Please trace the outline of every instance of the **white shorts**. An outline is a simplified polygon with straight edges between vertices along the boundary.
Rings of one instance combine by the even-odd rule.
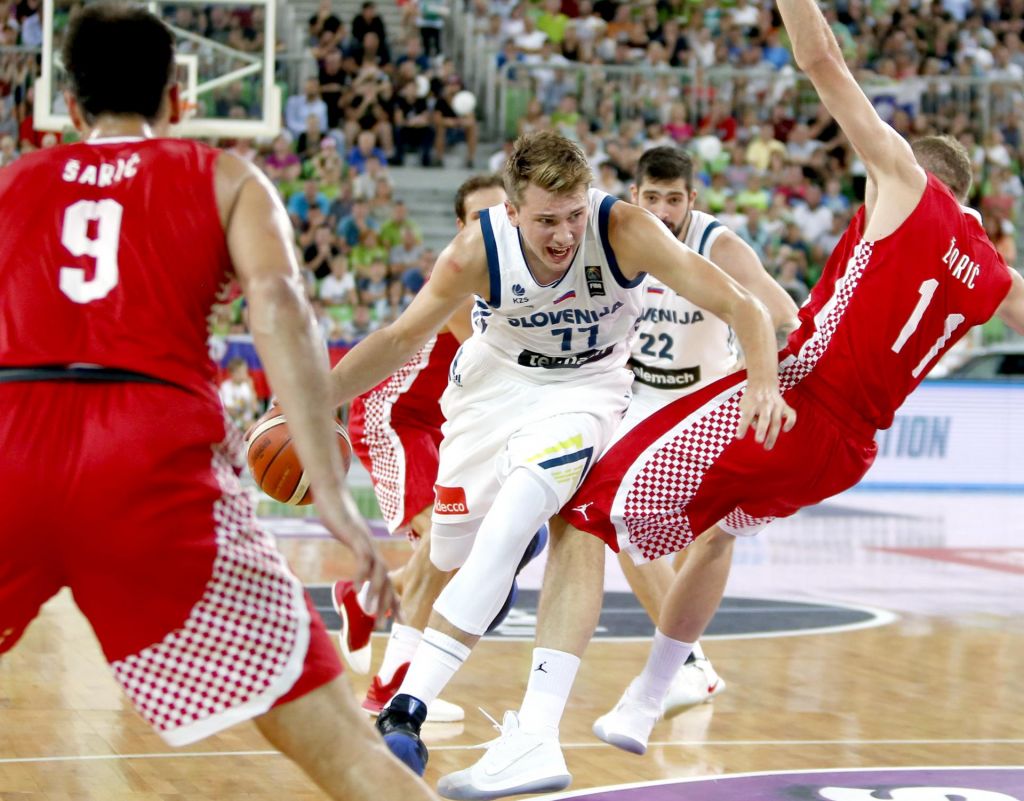
[[[479,519],[487,513],[503,481],[516,466],[528,466],[550,486],[561,503],[570,498],[609,441],[629,403],[632,373],[622,367],[584,380],[538,384],[524,380],[509,369],[477,363],[469,375],[463,371],[460,384],[450,383],[440,402],[447,421],[443,427],[433,517],[436,523],[458,523]]]

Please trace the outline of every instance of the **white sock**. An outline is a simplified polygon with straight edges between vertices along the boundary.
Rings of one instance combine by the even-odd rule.
[[[686,660],[693,648],[693,644],[686,643],[667,637],[660,630],[656,630],[651,650],[646,664],[643,670],[633,683],[633,691],[660,705],[676,673]]]
[[[527,732],[552,736],[557,738],[560,721],[580,663],[580,658],[570,653],[544,648],[534,648],[532,666],[528,685],[519,714],[521,729]]]
[[[370,588],[370,582],[367,581],[363,583],[357,595],[357,600],[361,608],[368,614],[375,614],[375,610],[368,608],[371,606],[369,598]]]
[[[424,632],[420,643],[412,660],[410,668],[401,686],[399,693],[413,696],[429,706],[438,696],[469,655],[471,648],[436,630],[428,627]]]
[[[401,665],[411,661],[423,636],[421,630],[395,622],[392,626],[382,662],[377,675],[382,683],[386,684],[390,682]]]

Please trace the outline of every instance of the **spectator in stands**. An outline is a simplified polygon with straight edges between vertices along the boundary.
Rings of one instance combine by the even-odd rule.
[[[302,193],[297,192],[290,197],[287,204],[287,208],[295,226],[300,228],[309,221],[309,209],[315,206],[326,217],[329,206],[328,198],[320,191],[319,183],[314,179],[309,179],[304,182]]]
[[[337,232],[344,246],[352,248],[358,245],[366,232],[377,229],[378,223],[369,216],[369,202],[363,199],[355,199],[352,205],[350,214],[339,221]]]
[[[388,255],[388,250],[380,244],[379,237],[377,231],[371,228],[363,232],[358,243],[349,250],[349,259],[350,267],[356,272],[357,276],[365,276],[370,265],[378,261],[383,262],[386,266]]]
[[[832,210],[822,203],[822,191],[818,185],[812,184],[807,187],[806,195],[802,202],[795,204],[792,214],[794,222],[799,226],[803,241],[814,242],[819,236],[831,230],[834,216]]]
[[[395,58],[395,67],[400,69],[402,65],[408,62],[414,67],[412,75],[424,74],[428,72],[431,66],[430,58],[424,50],[423,44],[419,36],[409,36],[404,41],[404,45],[403,52]]]
[[[737,226],[734,230],[755,252],[761,261],[765,262],[772,243],[772,237],[770,229],[765,224],[763,212],[755,206],[749,206],[743,214],[744,222]]]
[[[488,160],[488,171],[492,173],[501,174],[508,157],[511,153],[514,147],[515,137],[506,137],[500,150],[491,155]]]
[[[350,168],[358,174],[365,170],[367,160],[372,156],[381,164],[387,162],[387,157],[384,151],[377,146],[377,138],[373,131],[364,130],[359,133],[355,140],[355,144],[349,152],[347,161]]]
[[[10,137],[14,139],[18,136],[19,128],[19,124],[14,112],[14,106],[13,102],[6,102],[6,98],[0,98],[0,137]]]
[[[320,131],[324,134],[328,129],[327,105],[320,96],[320,88],[318,78],[309,78],[304,83],[303,93],[290,96],[286,101],[285,110],[285,125],[295,138],[305,131],[308,117],[312,115],[316,117]]]
[[[358,148],[359,138],[363,133],[370,133],[373,137],[373,143],[362,157],[364,159],[378,144],[385,161],[389,152],[393,152],[393,135],[391,109],[393,103],[391,82],[386,73],[374,66],[368,66],[361,69],[352,84],[352,91],[347,98],[347,106],[343,108],[345,119],[344,126],[346,141],[355,143]],[[357,156],[358,164],[354,166],[361,170],[361,158]]]
[[[351,306],[358,301],[355,278],[349,267],[347,258],[343,254],[339,253],[331,258],[329,274],[319,283],[318,296],[326,306]]]
[[[780,261],[776,279],[781,286],[791,297],[798,306],[802,305],[809,295],[809,288],[800,276],[801,268],[800,260],[792,252],[784,251],[780,255]]]
[[[466,142],[467,150],[465,165],[468,169],[474,168],[478,138],[478,125],[474,114],[458,115],[450,103],[454,97],[463,87],[458,76],[452,75],[440,88],[440,92],[435,94],[434,120],[435,128],[435,153],[437,161],[443,164],[446,147],[461,140]]]
[[[362,272],[362,276],[356,280],[359,303],[368,307],[372,310],[377,321],[385,321],[391,318],[388,273],[387,263],[383,260],[378,258],[371,261]]]
[[[768,210],[771,200],[771,193],[763,187],[761,177],[756,173],[751,175],[746,186],[737,193],[736,200],[738,209],[747,213],[751,207],[764,211]]]
[[[315,227],[313,241],[305,250],[303,254],[303,264],[306,269],[310,270],[318,280],[326,279],[332,273],[332,265],[335,259],[342,254],[336,242],[334,234],[329,225],[325,221]]]
[[[983,218],[985,230],[996,249],[1008,264],[1016,266],[1017,249],[1015,239],[1015,230],[1013,224],[1005,217],[1003,212],[998,210],[991,210]]]
[[[565,36],[566,29],[570,27],[571,23],[570,18],[561,11],[561,0],[543,0],[543,11],[538,17],[536,23],[537,29],[546,35],[547,40],[557,46],[561,44]]]
[[[626,190],[626,184],[622,181],[614,164],[610,161],[604,161],[599,165],[594,184],[595,187],[616,197],[624,197]]]
[[[17,144],[13,136],[9,135],[5,135],[0,138],[0,168],[8,165],[14,162],[20,155],[17,149]]]
[[[316,325],[324,342],[329,342],[339,338],[339,325],[320,298],[316,297],[310,299]],[[331,308],[340,310],[343,307],[333,307]]]
[[[330,130],[340,129],[343,116],[342,102],[352,77],[344,67],[342,51],[337,47],[330,47],[319,66],[318,78],[320,94],[326,106],[327,112],[327,125]]]
[[[829,230],[818,235],[811,243],[811,257],[815,264],[824,264],[828,257],[837,245],[849,222],[849,215],[845,212],[834,212]]]
[[[369,307],[359,302],[354,308],[352,320],[343,328],[345,339],[355,340],[366,336],[379,328],[380,324],[374,319]]]
[[[296,153],[302,162],[310,161],[321,151],[321,143],[324,139],[324,134],[321,129],[318,117],[314,114],[310,114],[307,118],[306,127],[296,140]]]
[[[219,392],[222,403],[231,421],[242,430],[246,429],[255,420],[259,413],[259,404],[254,383],[248,372],[248,366],[245,359],[235,357],[227,364],[228,376],[220,385]]]
[[[369,33],[373,33],[377,38],[378,54],[384,64],[390,63],[390,57],[386,29],[384,21],[378,14],[375,3],[368,0],[362,3],[361,10],[353,19],[351,26],[352,36],[360,46],[366,47],[365,37]]]
[[[291,182],[299,178],[301,171],[301,161],[292,148],[292,144],[287,134],[281,134],[273,140],[271,153],[267,155],[264,164],[264,169],[269,178],[276,183]]]
[[[767,123],[760,126],[758,133],[748,144],[746,150],[746,161],[756,170],[762,173],[767,170],[772,154],[776,152],[786,155],[786,145],[774,138],[774,127]]]
[[[450,12],[446,0],[417,0],[417,12],[415,23],[419,33],[423,50],[428,57],[432,57],[442,54],[442,36],[446,18]]]
[[[334,38],[334,45],[340,45],[339,37],[342,26],[342,22],[333,11],[332,0],[320,0],[317,11],[308,18],[308,32],[310,44],[321,41],[322,34],[326,32]]]
[[[360,172],[353,178],[353,191],[355,197],[366,200],[372,200],[377,193],[378,183],[381,179],[390,185],[394,185],[392,178],[384,163],[379,156],[372,152],[366,158]]]
[[[421,241],[421,235],[413,224],[408,224],[401,229],[401,237],[399,242],[390,247],[388,258],[389,266],[393,275],[402,277],[403,282],[406,271],[418,269],[419,261],[425,249]],[[418,291],[418,287],[412,291]]]
[[[394,213],[395,201],[393,191],[393,185],[388,176],[380,175],[375,182],[375,191],[370,203],[370,216],[382,223],[392,217]]]
[[[339,179],[337,196],[332,199],[326,217],[328,222],[337,233],[339,229],[339,224],[352,213],[353,199],[352,183],[349,178]],[[347,242],[343,245],[347,248]]]
[[[310,176],[318,181],[322,191],[329,201],[336,199],[340,193],[343,180],[345,166],[339,153],[336,140],[330,135],[321,138],[317,153],[312,156],[307,166]],[[328,208],[328,215],[332,212]]]
[[[407,206],[403,200],[399,199],[393,202],[390,216],[382,224],[379,230],[379,242],[389,250],[402,242],[405,230],[411,230],[415,235],[417,240],[421,238],[421,231],[419,225],[409,218]]]
[[[399,91],[395,101],[394,122],[396,153],[395,163],[401,165],[404,161],[405,154],[410,151],[418,151],[421,166],[430,167],[432,162],[431,157],[435,134],[435,128],[426,97],[421,97],[418,92],[417,82],[413,80],[404,84]]]

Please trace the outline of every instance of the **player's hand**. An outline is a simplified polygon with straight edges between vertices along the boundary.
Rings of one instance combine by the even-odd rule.
[[[740,401],[740,419],[736,434],[737,439],[745,437],[750,427],[754,427],[756,441],[763,444],[766,450],[772,450],[780,431],[789,432],[795,424],[797,417],[796,412],[785,402],[776,386],[757,387],[749,383]]]
[[[370,585],[366,611],[377,616],[382,621],[386,612],[392,612],[400,622],[398,598],[388,576],[388,568],[380,554],[367,523],[358,510],[347,488],[343,491],[341,500],[325,504],[317,502],[317,509],[322,523],[333,537],[351,550],[356,560],[356,568],[352,578],[357,587],[368,581]]]

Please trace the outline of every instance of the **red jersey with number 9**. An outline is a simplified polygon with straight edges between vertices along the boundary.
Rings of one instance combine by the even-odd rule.
[[[185,387],[218,404],[214,380],[216,371],[207,351],[208,321],[212,306],[233,275],[214,190],[214,167],[219,150],[186,140],[122,138],[90,141],[34,152],[0,171],[0,363],[0,367],[87,364],[139,372]]]
[[[973,326],[989,320],[1008,293],[1012,282],[1008,267],[990,242],[975,212],[961,206],[945,185],[929,173],[926,190],[910,217],[892,234],[873,243],[862,240],[865,210],[861,207],[830,257],[822,276],[800,312],[800,326],[791,336],[786,350],[814,367],[805,380],[809,389],[840,410],[852,409],[875,429],[886,429],[892,424],[895,411],[945,352]],[[821,353],[810,353],[823,342],[828,343]]]

